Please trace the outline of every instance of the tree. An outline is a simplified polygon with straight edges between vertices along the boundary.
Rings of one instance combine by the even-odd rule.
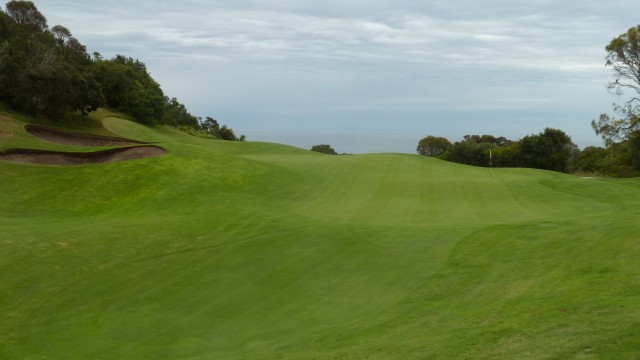
[[[453,144],[443,153],[439,157],[444,160],[468,165],[485,167],[489,166],[502,167],[527,167],[566,172],[572,171],[575,163],[574,159],[579,152],[576,145],[571,142],[570,137],[560,130],[548,128],[541,133],[534,135],[529,135],[518,141],[512,141],[502,137],[497,137],[490,135],[465,135],[463,140]],[[638,141],[640,152],[640,135]]]
[[[33,2],[29,1],[14,1],[7,2],[6,7],[6,12],[16,23],[33,32],[41,32],[47,30],[47,20],[37,9]]]
[[[557,171],[566,172],[570,170],[570,161],[573,155],[573,151],[576,146],[572,143],[571,138],[562,131],[558,129],[546,128],[544,131],[536,135],[529,135],[520,140],[520,144],[521,162],[522,166],[527,167]]]
[[[417,153],[421,155],[434,157],[442,155],[445,152],[452,146],[449,140],[443,137],[437,137],[429,135],[419,141],[417,148]]]
[[[634,131],[629,134],[627,142],[629,147],[630,155],[631,159],[630,160],[630,164],[634,170],[640,170],[640,131]]]
[[[490,157],[490,152],[500,147],[509,145],[512,142],[503,137],[497,137],[490,135],[465,135],[462,141],[456,142],[448,147],[446,151],[439,157],[445,160],[475,166],[488,166],[491,164]],[[504,157],[501,162],[506,165],[507,161]],[[507,152],[502,153],[506,156]],[[498,164],[497,161],[494,165]]]
[[[216,119],[207,116],[205,120],[201,122],[201,126],[203,130],[209,134],[215,135],[219,130],[220,126]]]
[[[5,13],[0,9],[0,55],[5,42],[12,36],[13,26],[15,23],[11,17]]]
[[[601,135],[607,147],[615,142],[628,138],[629,134],[640,129],[640,25],[629,29],[626,33],[620,35],[612,40],[605,48],[607,52],[606,66],[611,67],[614,73],[614,80],[607,85],[609,91],[617,95],[622,95],[626,90],[632,92],[630,98],[622,105],[614,104],[613,109],[618,115],[615,119],[606,114],[601,114],[598,121],[592,120],[592,126],[597,135]]]
[[[191,127],[195,129],[200,129],[201,125],[199,119],[189,113],[184,105],[178,102],[178,100],[174,97],[169,100],[169,97],[165,97],[165,106],[162,117],[161,123],[171,125],[176,127],[179,126],[184,126]]]
[[[449,149],[449,150],[441,155],[441,158],[445,160],[473,166],[490,166],[489,152],[496,146],[490,143],[477,142],[472,138],[468,138],[462,141],[454,143]]]
[[[580,154],[577,161],[577,168],[581,171],[589,173],[603,173],[603,164],[609,153],[606,149],[600,147],[588,146],[583,149]]]
[[[235,134],[232,128],[225,125],[220,126],[217,120],[211,117],[206,117],[204,121],[201,120],[199,125],[200,129],[210,135],[217,137],[218,139],[234,141],[245,141],[246,139],[245,135],[241,135],[238,139]]]
[[[50,32],[47,28],[46,20],[31,1],[12,1],[7,4],[7,13],[0,12],[0,100],[5,102],[13,108],[34,115],[44,116],[53,119],[68,111],[79,111],[84,115],[102,105],[103,99],[100,87],[90,71],[91,62],[85,47],[72,37],[69,30],[61,26],[55,26]]]
[[[312,146],[311,151],[322,153],[326,154],[337,155],[337,153],[330,145],[324,144],[319,144],[321,145],[316,145]]]
[[[520,143],[507,140],[503,137],[499,137],[499,142],[504,144],[499,146],[496,148],[492,149],[492,165],[495,167],[519,167],[520,165],[519,161],[520,153]]]
[[[235,141],[238,140],[236,137],[232,128],[227,127],[227,125],[222,125],[224,126],[220,127],[217,133],[220,139],[225,140]]]
[[[167,100],[158,83],[148,73],[145,64],[136,59],[119,55],[109,60],[102,60],[95,63],[93,69],[96,78],[101,85],[107,106],[131,115],[138,121],[144,123],[160,123],[167,105]]]

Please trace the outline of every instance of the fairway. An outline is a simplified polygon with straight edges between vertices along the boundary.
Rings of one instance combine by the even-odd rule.
[[[163,156],[79,166],[0,163],[0,359],[493,359],[631,359],[640,357],[640,180],[586,179],[543,170],[478,168],[407,154],[324,155],[284,145],[256,142],[228,142],[195,137],[168,127],[147,127],[101,112],[84,125],[81,131],[151,143],[167,151]],[[0,118],[0,151],[17,148],[78,152],[108,149],[48,143],[26,132],[25,121],[6,116]]]

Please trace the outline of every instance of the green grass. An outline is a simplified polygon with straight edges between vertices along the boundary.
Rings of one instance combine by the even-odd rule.
[[[84,131],[113,134],[156,143],[169,151],[165,156],[123,162],[72,167],[0,163],[0,359],[298,359],[302,358],[343,359],[539,359],[640,359],[640,180],[587,179],[531,169],[479,169],[418,156],[395,154],[328,156],[283,145],[253,142],[227,142],[198,138],[164,127],[145,127],[102,112],[83,126]],[[39,141],[21,130],[27,119],[8,114],[0,120],[0,147],[68,148]]]

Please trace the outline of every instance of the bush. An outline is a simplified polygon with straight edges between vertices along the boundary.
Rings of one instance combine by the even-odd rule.
[[[326,154],[337,155],[337,152],[329,145],[325,144],[322,144],[318,145],[314,145],[311,149],[311,151],[322,153]]]

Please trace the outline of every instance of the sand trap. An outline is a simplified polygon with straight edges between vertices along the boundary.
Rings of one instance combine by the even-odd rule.
[[[78,146],[120,146],[127,145],[142,144],[142,142],[122,138],[96,135],[64,131],[40,125],[28,124],[24,127],[26,131],[42,140],[58,144]]]
[[[0,152],[0,159],[13,162],[22,163],[50,165],[81,165],[121,161],[126,160],[143,158],[162,155],[167,152],[162,148],[157,146],[134,146],[132,147],[118,148],[92,152],[60,152],[43,150],[27,149],[11,149],[4,152]]]

